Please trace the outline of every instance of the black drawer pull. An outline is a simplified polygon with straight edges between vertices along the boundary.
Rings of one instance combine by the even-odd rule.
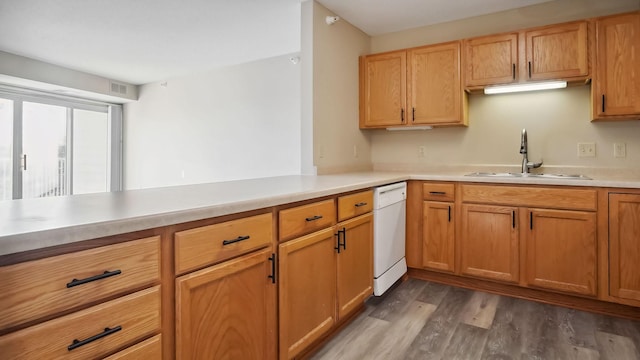
[[[357,203],[356,202],[355,207],[361,207],[367,205],[367,202],[359,202],[361,203]]]
[[[222,243],[223,246],[238,242],[250,239],[250,236],[246,235],[248,236],[239,236],[235,239],[229,240],[224,240]]]
[[[120,270],[116,270],[114,271],[106,271],[102,274],[96,275],[88,278],[77,280],[79,279],[74,279],[70,282],[66,284],[66,287],[69,288],[87,283],[117,275],[121,274],[123,272]]]
[[[432,195],[446,195],[446,192],[440,191],[430,191],[429,193]]]
[[[323,217],[322,215],[316,215],[312,217],[308,217],[304,219],[308,222],[314,221],[320,219],[324,218]]]
[[[605,111],[605,96],[603,93],[602,98],[602,113],[606,112]]]
[[[113,328],[105,328],[103,332],[99,334],[95,335],[83,340],[76,340],[78,339],[73,340],[72,344],[68,346],[68,351],[70,351],[85,345],[94,341],[122,330],[122,326],[117,326]]]

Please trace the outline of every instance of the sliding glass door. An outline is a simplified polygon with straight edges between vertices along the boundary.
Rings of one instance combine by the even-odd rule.
[[[31,198],[112,191],[119,190],[120,184],[117,177],[120,173],[119,147],[120,139],[113,139],[114,134],[119,134],[120,124],[119,111],[114,113],[109,105],[102,105],[75,103],[67,100],[47,99],[0,94],[0,200]]]

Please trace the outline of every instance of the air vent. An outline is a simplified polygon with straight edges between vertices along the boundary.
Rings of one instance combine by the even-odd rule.
[[[111,92],[123,95],[126,95],[127,93],[127,85],[123,84],[115,83],[116,82],[111,82]]]

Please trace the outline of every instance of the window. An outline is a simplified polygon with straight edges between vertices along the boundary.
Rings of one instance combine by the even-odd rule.
[[[22,91],[2,87],[0,91],[0,200],[56,196],[121,190],[121,106],[62,97],[49,94]]]

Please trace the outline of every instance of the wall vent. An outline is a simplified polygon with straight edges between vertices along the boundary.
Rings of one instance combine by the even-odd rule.
[[[121,84],[114,82],[112,82],[110,83],[111,87],[111,92],[123,95],[126,95],[127,93],[127,85],[123,84]]]

